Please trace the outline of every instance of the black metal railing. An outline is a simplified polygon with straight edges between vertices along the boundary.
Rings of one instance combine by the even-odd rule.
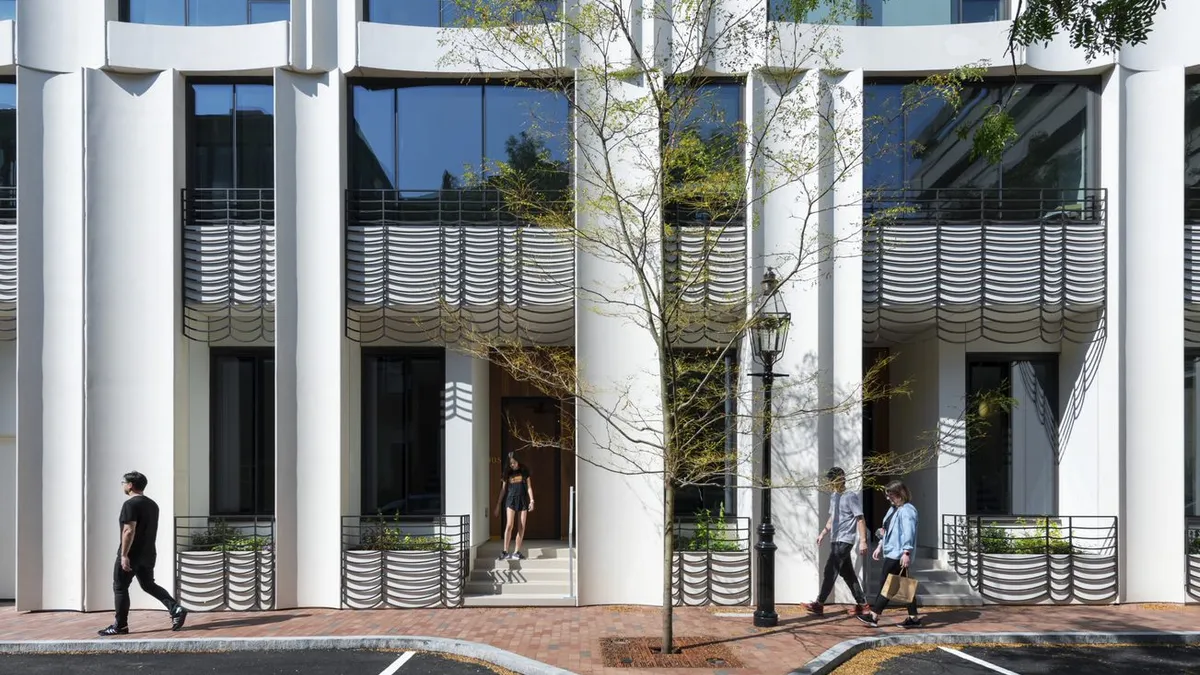
[[[191,611],[233,610],[240,611],[275,609],[275,522],[273,516],[238,516],[229,518],[181,516],[175,518],[175,573],[177,600]]]
[[[1200,346],[1200,188],[1193,188],[1186,189],[1184,228],[1184,315],[1185,341],[1192,346]]]
[[[675,339],[678,344],[693,345],[700,343],[727,344],[739,332],[744,321],[747,298],[747,232],[744,203],[731,209],[729,214],[720,214],[714,220],[708,212],[682,207],[667,208],[665,215],[667,222],[663,244],[664,252],[664,280],[674,300],[670,306],[674,311]]]
[[[944,515],[942,522],[943,547],[948,555],[948,564],[989,602],[1014,604],[1071,603],[1103,604],[1117,601],[1119,593],[1119,559],[1118,518],[1109,516],[1028,516]]]
[[[1102,337],[1107,296],[1107,255],[1106,192],[1102,189],[1047,190],[1033,189],[929,189],[868,192],[864,197],[863,277],[864,329],[867,341],[899,342],[934,328],[942,341],[965,342],[984,338],[1005,344],[1032,340],[1088,342]]]
[[[1200,602],[1200,517],[1187,517],[1185,525],[1186,576],[1187,592],[1188,596],[1194,600]]]
[[[680,606],[749,604],[751,597],[751,561],[750,518],[726,516],[712,518],[696,517],[678,518],[675,523],[675,551],[672,569],[672,577],[674,604]]]
[[[500,192],[488,189],[460,189],[452,190],[351,190],[347,192],[346,279],[346,334],[355,341],[413,343],[456,340],[466,330],[489,334],[512,335],[536,344],[569,344],[573,338],[575,295],[575,246],[569,229],[556,229],[522,221],[505,209]]]
[[[272,341],[274,332],[276,257],[273,189],[183,189],[182,261],[183,279],[183,331],[186,336],[197,341],[214,342],[229,339],[241,342]]]
[[[445,607],[458,607],[463,604],[470,563],[470,516],[434,516],[345,516],[342,520],[342,606],[355,609]]]
[[[0,187],[0,341],[11,341],[16,339],[17,287],[18,243],[17,220],[17,188],[12,186]]]

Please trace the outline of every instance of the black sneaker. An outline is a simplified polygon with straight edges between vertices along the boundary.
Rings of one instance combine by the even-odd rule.
[[[809,613],[816,616],[823,616],[823,604],[818,602],[813,602],[811,603],[805,603],[804,606],[805,610]]]
[[[874,628],[878,628],[877,619],[873,617],[870,613],[864,613],[855,617],[865,625]]]
[[[129,630],[127,626],[117,626],[114,624],[98,631],[99,636],[108,636],[125,635],[129,634]]]
[[[913,628],[921,626],[921,618],[909,615],[900,625],[901,627],[906,628]]]
[[[500,560],[505,560],[509,559],[509,555],[507,551],[502,551],[500,555],[499,555],[497,559]]]
[[[184,626],[188,612],[183,606],[177,606],[175,611],[172,615],[172,631],[180,631]]]

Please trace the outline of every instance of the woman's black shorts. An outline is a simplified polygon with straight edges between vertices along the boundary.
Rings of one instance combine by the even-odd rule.
[[[519,492],[511,492],[506,496],[505,505],[506,509],[511,509],[518,512],[523,511],[527,511],[529,507],[529,502],[526,494]]]

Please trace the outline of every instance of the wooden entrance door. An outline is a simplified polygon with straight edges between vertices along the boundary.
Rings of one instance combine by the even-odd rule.
[[[555,540],[561,538],[561,465],[562,457],[560,449],[561,433],[560,410],[557,400],[547,397],[507,397],[501,400],[502,431],[501,468],[506,464],[508,452],[514,452],[518,460],[528,468],[536,504],[534,510],[528,514],[525,539],[530,540]],[[502,528],[507,514],[501,513]],[[549,439],[550,443],[543,443],[540,439]]]

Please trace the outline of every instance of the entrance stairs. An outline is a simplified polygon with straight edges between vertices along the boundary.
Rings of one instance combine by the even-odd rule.
[[[498,560],[503,545],[501,541],[491,540],[475,549],[471,575],[467,581],[465,606],[489,607],[576,606],[576,600],[572,595],[571,582],[571,554],[565,541],[525,541],[522,552],[527,558],[520,560]]]
[[[982,606],[984,602],[982,596],[974,589],[942,559],[938,559],[936,551],[918,546],[917,557],[913,562],[911,574],[918,581],[917,600],[919,606],[926,607],[955,606]],[[879,563],[872,561],[867,577],[868,586],[873,588],[879,578]]]

